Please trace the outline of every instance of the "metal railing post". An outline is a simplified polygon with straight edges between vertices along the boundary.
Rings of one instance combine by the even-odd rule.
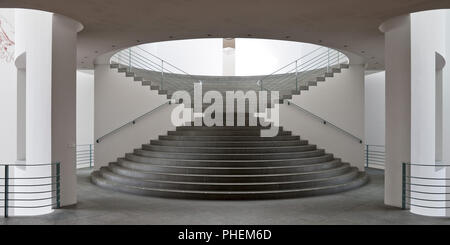
[[[337,64],[339,67],[340,63],[340,52],[337,52]]]
[[[131,72],[131,48],[129,48],[129,72]]]
[[[89,167],[92,168],[92,144],[89,144]]]
[[[406,208],[406,163],[402,163],[402,209],[405,210]]]
[[[369,165],[369,145],[366,145],[366,166],[368,169]]]
[[[8,208],[9,199],[8,201],[9,193],[9,165],[5,165],[5,170],[4,168],[5,173],[4,190],[4,217],[7,218],[8,218],[8,212],[9,206]]]
[[[164,60],[161,60],[161,90],[163,89],[164,75]]]
[[[330,64],[330,48],[328,48],[327,51],[327,72],[329,72]]]
[[[59,209],[60,207],[60,163],[56,163],[56,208]]]
[[[295,69],[296,83],[296,91],[299,91],[298,80],[298,62],[296,59],[295,64]]]

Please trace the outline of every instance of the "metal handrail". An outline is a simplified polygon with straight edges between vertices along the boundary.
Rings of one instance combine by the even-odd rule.
[[[329,66],[327,69],[327,65],[331,64],[339,60],[338,52],[327,57],[327,51],[313,58],[305,63],[306,65],[301,70],[297,70],[299,66],[297,66],[288,71],[285,76],[293,75],[296,80],[297,85],[301,81],[297,79],[305,80],[305,76],[307,80],[312,76],[313,76],[319,73],[323,74],[327,72],[320,72],[320,70],[325,69],[329,70]],[[270,86],[274,87],[279,84],[285,81],[286,79],[280,81],[280,77],[275,79],[277,80],[267,81]],[[274,86],[273,82],[277,84]],[[302,76],[299,76],[299,72],[300,74]]]
[[[325,47],[322,46],[318,48],[297,59],[280,68],[269,74],[261,78],[260,80],[264,80],[268,77],[273,75],[287,67],[293,64],[297,61],[302,59],[310,55],[316,51],[321,49]]]
[[[124,49],[114,54],[110,61],[113,65],[115,61],[119,66],[123,66],[130,72],[135,69],[143,71],[151,71],[156,72],[158,77],[154,77],[151,79],[159,82],[161,91],[165,87],[169,87],[170,90],[177,90],[181,87],[186,88],[185,90],[193,89],[193,85],[198,79],[194,76],[189,74],[182,69],[159,57],[138,46]],[[188,77],[193,81],[186,81],[185,78],[176,77],[180,75]],[[147,53],[150,57],[146,56]]]
[[[402,209],[409,209],[409,207],[416,207],[430,209],[444,209],[442,210],[450,209],[450,206],[446,206],[450,200],[442,199],[442,196],[450,194],[446,190],[450,185],[446,182],[450,180],[450,178],[420,176],[416,176],[412,175],[411,171],[411,167],[426,167],[433,168],[446,167],[450,167],[450,164],[433,164],[411,163],[407,163],[403,162],[402,165]],[[428,202],[434,203],[437,202],[442,202],[445,204],[442,206],[430,206],[423,203],[417,203],[413,201]],[[444,183],[439,185],[436,181],[444,181]],[[443,191],[436,191],[436,188],[443,188]],[[437,195],[437,198],[432,198],[432,195]],[[417,183],[414,183],[413,180],[421,181]],[[425,195],[423,196],[416,196],[418,195]],[[427,189],[431,187],[431,190]]]
[[[186,72],[180,68],[161,58],[153,54],[152,54],[146,50],[141,48],[142,47],[136,46],[135,47],[144,52],[151,55],[156,58],[164,62],[164,64],[167,64],[181,72],[185,74],[186,75],[192,76],[193,78],[193,76]]]
[[[149,111],[134,119],[111,131],[100,137],[96,140],[96,143],[100,143],[102,141],[107,137],[119,131],[128,126],[132,126],[133,125],[139,120],[145,117],[159,109],[167,105],[171,104],[171,102],[170,100],[166,102]]]
[[[317,68],[324,68],[328,69],[324,73],[329,72],[330,68],[334,65],[338,65],[348,61],[348,57],[342,53],[336,50],[328,48],[323,52],[311,57],[311,55],[316,53],[318,50],[325,49],[325,47],[320,47],[307,54],[285,65],[271,73],[259,79],[256,83],[260,88],[260,90],[280,90],[287,87],[286,83],[280,87],[275,87],[280,84],[281,84],[289,78],[286,78],[280,81],[281,77],[275,77],[270,81],[271,77],[275,76],[279,72],[293,65],[286,73],[283,77],[288,77],[291,75],[295,76],[295,85],[297,92],[299,89],[299,73],[306,73],[313,74],[317,73]],[[299,64],[300,60],[305,58],[308,57],[308,61],[304,61]],[[264,86],[264,82],[273,83],[268,86]]]
[[[282,80],[281,81],[279,77],[278,80],[270,81],[265,82],[270,84],[268,85],[275,88],[276,86],[281,84],[289,78],[290,75],[291,76],[296,79],[297,86],[302,80],[307,80],[309,79],[317,74],[322,73],[324,73],[320,71],[323,69],[327,69],[325,65],[327,61],[331,61],[332,62],[336,60],[337,60],[337,56],[333,56],[329,59],[325,59],[316,61],[316,63],[313,63],[307,66],[308,69],[304,71],[297,71],[294,73],[288,73],[283,76],[287,77],[286,76],[288,77]],[[284,84],[277,88],[284,88],[288,85],[285,82]],[[301,73],[301,77],[299,77],[298,73]],[[295,69],[294,67],[293,70]],[[297,79],[302,79],[300,80]]]
[[[26,164],[0,164],[4,169],[4,177],[0,178],[3,182],[1,186],[5,190],[0,193],[3,197],[0,201],[3,201],[3,206],[0,207],[4,209],[4,217],[9,218],[9,211],[11,208],[18,209],[33,209],[47,207],[60,208],[61,190],[61,165],[58,161],[54,163]],[[24,166],[29,167],[55,166],[55,173],[53,176],[52,172],[49,176],[16,177],[10,177],[10,167],[22,167]],[[44,201],[46,200],[54,200],[56,201],[49,204],[29,205],[22,206],[18,205],[10,205],[9,202],[12,201],[29,202]],[[38,191],[24,191],[10,190],[11,187],[27,188],[32,187],[48,187],[52,190]],[[47,179],[51,183],[27,184],[23,184],[11,183],[11,180],[16,180],[21,181],[32,180],[33,182],[37,180],[44,180]],[[51,196],[36,198],[30,198],[16,197],[10,198],[11,194],[25,195],[34,194],[48,194]]]
[[[296,107],[298,109],[303,111],[319,120],[323,122],[323,124],[332,126],[333,127],[339,131],[355,139],[361,144],[363,143],[363,140],[349,132],[341,128],[330,122],[315,114],[303,108],[296,104],[291,102],[292,101],[287,100],[288,105],[292,105]]]

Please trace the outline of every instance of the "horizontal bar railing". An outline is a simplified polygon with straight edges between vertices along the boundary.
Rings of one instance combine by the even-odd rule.
[[[60,208],[61,200],[61,166],[59,162],[54,163],[28,164],[0,164],[0,169],[3,169],[3,175],[0,179],[3,183],[0,186],[3,190],[0,193],[4,197],[0,199],[4,204],[0,207],[4,209],[4,217],[8,218],[10,213],[10,209],[35,209],[49,207],[56,208]],[[50,173],[44,176],[40,175],[36,176],[11,177],[11,172],[15,167],[19,167],[33,169],[40,167],[50,167]],[[9,204],[12,202],[21,202],[30,203],[32,204],[25,205]],[[40,201],[51,201],[47,204],[33,204],[33,202],[38,202]],[[49,195],[45,197],[37,197],[35,196],[42,194]],[[47,182],[41,183],[35,183],[46,179]],[[47,190],[41,190],[42,186]]]
[[[305,83],[309,79],[316,75],[319,76],[332,71],[332,68],[340,68],[340,64],[348,64],[348,58],[342,53],[336,50],[324,47],[320,47],[293,61],[258,80],[257,83],[260,87],[260,90],[282,90],[289,86],[295,86],[295,90],[299,90],[302,82]],[[274,76],[277,74],[281,74],[285,74],[282,76]]]
[[[306,85],[306,82],[315,80],[315,78],[325,74],[330,69],[325,66],[330,62],[334,63],[334,61],[337,61],[337,54],[327,59],[323,59],[315,61],[315,63],[310,64],[303,70],[292,72],[292,70],[288,71],[290,73],[285,74],[283,79],[278,78],[275,80],[264,82],[269,85],[265,86],[273,90],[281,90],[289,86],[296,87],[294,89],[298,91],[300,85]],[[329,65],[333,68],[336,64]],[[293,80],[289,80],[290,77]]]
[[[116,52],[110,60],[111,65],[115,63],[125,67],[130,72],[134,71],[143,72],[138,70],[152,71],[160,74],[156,76],[152,76],[152,80],[158,79],[161,91],[166,87],[177,90],[181,87],[192,89],[194,83],[199,81],[196,77],[188,73],[182,69],[163,59],[138,46],[129,48]],[[181,75],[185,77],[180,77]]]
[[[430,174],[430,173],[438,175],[436,170],[443,170],[443,168],[448,168],[450,165],[444,164],[435,164],[431,165],[425,164],[402,163],[402,209],[409,209],[413,207],[435,210],[440,210],[445,211],[450,209],[450,205],[447,203],[450,202],[448,187],[450,187],[450,177],[444,176],[446,177],[423,176],[423,173]],[[418,175],[417,172],[423,172],[422,175]],[[417,168],[413,172],[412,168]],[[446,170],[442,173],[446,174]],[[417,171],[421,169],[424,171]],[[440,204],[439,207],[435,205]]]
[[[77,169],[86,168],[92,168],[94,165],[94,153],[95,153],[93,144],[79,144],[81,145],[76,145],[76,165]]]
[[[170,100],[164,103],[136,118],[122,125],[100,137],[96,140],[96,143],[100,143],[102,141],[106,138],[116,133],[129,126],[136,124],[136,122],[144,118],[158,110],[167,105],[171,104],[171,102]]]
[[[323,124],[328,125],[332,127],[346,135],[354,139],[360,143],[361,145],[363,142],[364,141],[360,138],[345,130],[326,120],[310,111],[303,108],[289,100],[287,100],[287,104],[290,105],[291,105],[298,109],[315,118],[322,122]]]
[[[385,163],[385,147],[384,145],[380,145],[366,144],[364,152],[365,156],[365,164],[367,168],[379,168],[384,169]]]

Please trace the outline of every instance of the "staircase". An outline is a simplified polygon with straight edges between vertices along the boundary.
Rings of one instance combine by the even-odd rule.
[[[233,115],[236,123],[238,117],[244,117],[247,126],[217,126],[212,127],[188,125],[179,127],[165,135],[159,136],[159,140],[152,140],[141,147],[92,173],[91,178],[92,182],[104,188],[134,194],[170,198],[196,199],[240,200],[292,198],[338,193],[356,188],[366,183],[368,179],[365,173],[353,167],[305,140],[280,127],[277,137],[261,137],[261,129],[267,129],[267,125],[248,126],[252,115],[240,112]],[[194,77],[175,67],[179,72],[167,72],[167,65],[161,59],[160,71],[153,69],[160,61],[153,62],[130,49],[125,52],[125,60],[131,61],[127,67],[118,53],[117,62],[111,62],[111,67],[152,89],[158,90],[160,94],[166,94],[169,99],[175,91],[186,90],[192,94],[193,84],[201,80],[204,93],[211,90],[218,91],[223,94],[227,91],[280,91],[280,103],[319,83],[350,67],[340,62],[339,53],[333,58],[329,51],[319,53],[300,66],[295,60],[295,72],[288,65],[284,74],[273,74],[266,76],[222,78],[218,77]],[[203,110],[209,105],[203,103]],[[224,120],[229,114],[223,113]],[[329,61],[337,58],[337,63]],[[327,62],[326,68],[322,63]],[[297,70],[303,66],[304,70]]]
[[[267,126],[221,126],[211,127],[190,125],[177,127],[175,131],[169,131],[168,135],[160,136],[158,140],[153,140],[107,166],[93,173],[91,177],[93,183],[112,190],[141,195],[170,198],[231,200],[292,198],[336,193],[356,188],[364,184],[367,180],[366,174],[353,167],[305,140],[280,128],[277,137],[261,137],[259,132]],[[245,114],[247,121],[250,115]]]
[[[226,77],[212,76],[196,76],[188,74],[181,69],[165,61],[142,49],[139,46],[118,52],[111,60],[110,68],[114,69],[137,82],[141,82],[142,86],[147,86],[154,90],[158,90],[158,94],[166,94],[168,99],[172,98],[173,93],[180,90],[184,90],[189,92],[193,99],[193,84],[202,81],[203,93],[213,90],[223,93],[226,91],[278,91],[280,100],[277,103],[283,104],[286,99],[292,99],[292,95],[299,95],[303,91],[307,91],[312,86],[316,86],[346,69],[348,69],[349,65],[344,55],[337,51],[322,47],[311,52],[296,61],[292,62],[273,73],[265,76]]]

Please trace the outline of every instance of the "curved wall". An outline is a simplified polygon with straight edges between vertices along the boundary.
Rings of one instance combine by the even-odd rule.
[[[138,45],[138,47],[144,49],[139,53],[159,64],[159,60],[146,53],[146,51],[180,68],[187,73],[194,75],[221,76],[225,74],[224,67],[224,56],[228,59],[229,53],[223,47],[223,38],[210,38],[206,39],[193,39],[161,42]],[[235,76],[253,76],[270,74],[274,71],[322,46],[306,43],[287,41],[262,39],[244,38],[235,38],[234,60]],[[283,69],[280,73],[287,73]]]

